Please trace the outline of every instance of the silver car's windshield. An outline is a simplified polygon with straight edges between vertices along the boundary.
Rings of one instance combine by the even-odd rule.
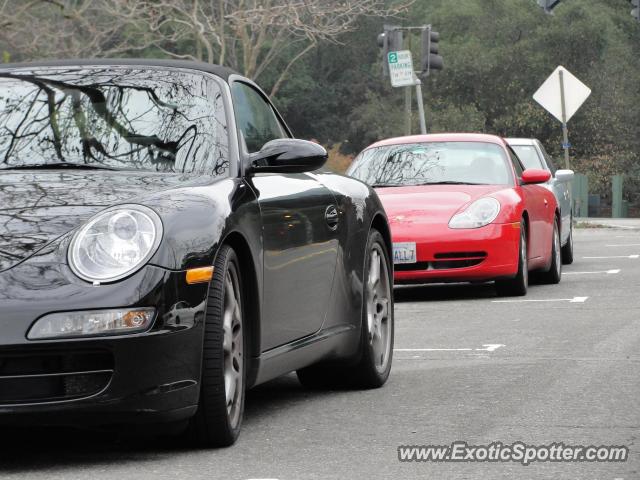
[[[534,146],[530,145],[510,145],[520,159],[526,169],[545,169],[541,162],[540,157],[537,150]]]
[[[46,68],[0,72],[0,169],[35,168],[96,168],[223,175],[228,169],[228,146],[225,115],[220,87],[212,77],[178,70],[107,66],[109,67]]]
[[[513,177],[504,150],[494,143],[453,141],[451,142],[433,142],[393,145],[374,148],[366,150],[356,159],[348,174],[371,185],[381,187],[435,184],[482,184],[511,185]]]

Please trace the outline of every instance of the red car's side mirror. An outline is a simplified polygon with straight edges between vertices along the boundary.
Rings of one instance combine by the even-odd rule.
[[[540,169],[528,169],[523,172],[522,177],[522,184],[537,184],[544,183],[550,180],[551,176],[550,172]]]

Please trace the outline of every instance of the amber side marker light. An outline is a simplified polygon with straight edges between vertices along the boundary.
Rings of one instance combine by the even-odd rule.
[[[204,267],[191,269],[186,271],[186,282],[189,284],[194,284],[207,282],[211,280],[214,272],[214,268],[212,267]]]

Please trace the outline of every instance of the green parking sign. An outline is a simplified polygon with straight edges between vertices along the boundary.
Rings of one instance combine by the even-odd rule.
[[[393,87],[402,87],[415,85],[415,76],[413,68],[412,56],[410,50],[401,50],[401,51],[388,52],[388,64],[391,83]]]

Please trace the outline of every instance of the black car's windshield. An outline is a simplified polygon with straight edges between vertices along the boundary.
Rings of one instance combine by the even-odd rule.
[[[512,184],[512,176],[505,153],[501,147],[492,143],[454,141],[450,142],[434,142],[392,145],[365,150],[354,162],[348,174],[376,187],[440,184]]]
[[[540,169],[544,168],[541,162],[540,157],[536,148],[532,145],[510,145],[520,159],[526,170],[527,169]]]
[[[147,69],[139,67],[110,67],[44,68],[0,72],[0,169],[49,168],[97,168],[121,170],[136,170],[224,175],[228,170],[228,147],[225,114],[220,88],[215,80],[208,76],[171,69]]]

